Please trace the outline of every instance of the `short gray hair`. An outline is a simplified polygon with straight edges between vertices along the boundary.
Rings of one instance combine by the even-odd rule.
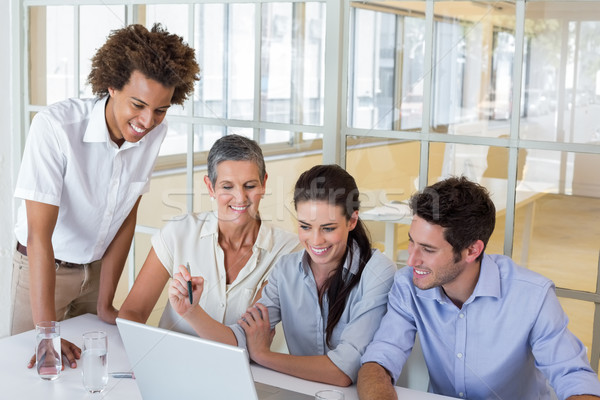
[[[231,134],[222,137],[214,143],[209,152],[207,162],[208,176],[213,186],[216,184],[217,176],[217,168],[218,164],[224,161],[252,161],[257,165],[259,172],[260,183],[264,185],[264,180],[266,175],[266,171],[264,159],[261,149],[257,142],[240,135],[235,134]]]

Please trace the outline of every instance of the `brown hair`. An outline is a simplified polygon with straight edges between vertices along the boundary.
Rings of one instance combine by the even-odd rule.
[[[195,81],[199,80],[200,69],[195,59],[194,50],[186,44],[180,36],[168,33],[161,25],[156,23],[149,32],[143,25],[134,24],[111,32],[106,42],[91,59],[92,65],[88,80],[95,95],[104,96],[108,94],[108,88],[120,90],[127,84],[133,71],[136,70],[166,87],[175,87],[171,102],[173,104],[183,104],[188,95],[193,92]]]
[[[460,252],[478,240],[483,240],[484,250],[495,227],[495,207],[486,188],[462,176],[460,177],[451,177],[429,186],[422,191],[412,196],[409,203],[414,214],[431,224],[439,225],[444,228],[444,238],[453,248],[455,259],[460,256]],[[479,261],[483,256],[483,251],[478,259]]]
[[[320,303],[326,290],[330,306],[325,333],[327,343],[330,347],[330,340],[333,330],[339,321],[346,306],[346,301],[352,289],[359,283],[362,273],[372,254],[371,244],[368,232],[359,217],[355,228],[349,232],[345,255],[340,261],[334,274],[326,280],[319,295]],[[342,209],[346,220],[350,220],[354,211],[358,211],[360,205],[358,188],[354,179],[349,173],[339,166],[333,165],[317,165],[301,174],[295,185],[294,200],[294,205],[307,201],[325,201]],[[348,257],[352,261],[353,257],[359,257],[359,268],[355,275],[344,273],[343,265]],[[358,254],[354,253],[354,242],[358,248]]]

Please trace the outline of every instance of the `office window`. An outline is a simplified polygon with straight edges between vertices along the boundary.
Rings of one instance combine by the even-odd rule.
[[[195,49],[203,74],[191,100],[169,111],[169,132],[150,191],[140,206],[140,225],[156,228],[177,213],[210,209],[202,181],[205,153],[219,136],[235,132],[258,140],[268,157],[269,182],[262,212],[276,222],[293,223],[288,192],[300,172],[322,161],[342,163],[355,177],[365,195],[364,210],[406,200],[416,190],[451,174],[464,174],[504,196],[490,250],[513,256],[517,261],[556,280],[561,301],[576,305],[567,308],[572,322],[577,320],[578,303],[593,304],[599,294],[594,286],[599,262],[596,211],[600,198],[597,175],[600,148],[600,9],[595,1],[424,1],[352,1],[348,0],[270,1],[259,0],[227,1],[180,0],[175,3],[116,1],[64,0],[22,0],[21,40],[25,45],[21,64],[30,67],[23,83],[23,132],[27,132],[28,119],[43,106],[70,96],[90,96],[85,80],[89,66],[87,61],[111,30],[135,21],[149,26],[156,21],[184,37]],[[387,252],[387,224],[370,220],[374,242]],[[392,257],[402,264],[404,228],[395,227]],[[585,284],[575,283],[556,273],[575,264]],[[595,368],[600,358],[600,339],[586,343]],[[600,314],[582,328],[590,338],[591,326],[600,324]],[[137,242],[141,260],[148,252]]]
[[[73,6],[51,6],[49,7],[31,7],[29,14],[30,20],[38,20],[44,22],[39,24],[33,24],[30,32],[31,40],[29,44],[30,57],[32,66],[29,70],[29,85],[32,89],[30,96],[31,104],[43,106],[76,95],[73,79],[75,73],[74,48],[71,44],[65,45],[64,37],[74,37]]]
[[[374,245],[387,255],[401,264],[405,263],[407,256],[405,244],[408,238],[408,227],[410,223],[410,213],[406,208],[406,201],[418,188],[420,159],[419,154],[419,141],[376,139],[361,137],[355,137],[346,149],[347,165],[347,170],[356,179],[361,196],[361,216],[371,235]],[[407,217],[402,224],[394,224],[388,221],[396,216]]]
[[[194,114],[200,117],[217,118],[229,118],[245,120],[252,120],[253,116],[254,103],[255,27],[255,7],[251,4],[197,4],[195,8],[195,16],[197,23],[195,30],[195,39],[198,61],[202,69],[202,77],[194,96]]]
[[[25,35],[29,51],[24,55],[31,63],[28,97],[23,107],[35,112],[42,106],[70,97],[90,97],[92,93],[86,81],[90,68],[90,58],[103,43],[110,31],[131,23],[141,23],[148,27],[158,22],[171,32],[182,36],[195,50],[203,75],[191,99],[182,106],[171,107],[167,117],[170,129],[161,152],[158,168],[184,167],[189,135],[193,137],[193,152],[202,152],[194,160],[202,164],[206,152],[217,138],[230,132],[245,132],[272,152],[293,152],[320,149],[324,122],[324,69],[326,5],[324,1],[300,2],[226,2],[222,3],[183,1],[173,4],[105,4],[86,1],[47,5],[25,1],[23,7],[28,16],[29,29]]]
[[[322,4],[267,3],[262,6],[263,18],[261,54],[261,121],[316,125],[321,125],[323,121],[323,87],[322,83],[324,42],[324,8]]]
[[[455,3],[437,2],[434,9],[435,16],[433,42],[432,110],[431,129],[436,132],[465,135],[488,136],[498,136],[507,134],[511,115],[511,97],[513,85],[513,69],[515,46],[514,28],[515,24],[515,6],[504,2],[500,6],[494,3],[482,2],[459,2]]]
[[[453,175],[464,175],[489,189],[497,209],[496,229],[488,245],[488,252],[511,255],[517,262],[554,280],[571,321],[572,328],[585,343],[594,368],[600,358],[600,336],[591,334],[592,326],[600,321],[597,309],[600,230],[596,211],[600,205],[600,188],[596,172],[600,166],[600,62],[599,40],[600,10],[593,1],[519,1],[376,1],[350,3],[347,61],[347,126],[341,130],[346,144],[345,165],[349,171],[356,171],[358,184],[374,193],[391,207],[395,205],[387,195],[403,188],[402,201],[419,188]],[[408,221],[398,217],[396,227],[391,231],[388,218],[385,229],[375,226],[372,230],[374,241],[394,248],[388,252],[401,266],[405,261],[406,237],[403,233]],[[385,166],[375,157],[356,157],[356,153],[366,155],[378,149],[386,149],[380,158],[387,161]],[[410,170],[411,180],[402,175]],[[368,142],[369,148],[355,147]],[[583,316],[582,308],[592,313]]]
[[[526,13],[524,87],[521,106],[526,125],[520,136],[529,140],[552,141],[568,143],[600,143],[600,69],[598,65],[600,42],[600,12],[589,3],[584,5],[580,12],[574,13],[572,9],[573,5],[565,2],[557,2],[549,5],[538,3],[527,4]]]
[[[79,64],[79,91],[76,97],[92,97],[91,89],[87,83],[87,77],[91,69],[91,58],[99,47],[105,42],[108,31],[120,28],[125,20],[125,7],[121,5],[113,5],[109,6],[101,5],[90,5],[79,7],[79,56],[78,60]],[[58,36],[64,47],[67,47],[64,39],[70,36]],[[56,98],[59,101],[69,96]]]
[[[352,14],[355,28],[351,33],[351,85],[349,89],[351,100],[349,104],[349,125],[356,128],[375,129],[400,129],[407,130],[421,127],[423,97],[424,35],[425,24],[422,16],[414,17],[408,15],[380,12],[367,9],[355,8]],[[406,2],[410,6],[418,7],[420,2]],[[400,64],[402,66],[401,75],[396,73]]]

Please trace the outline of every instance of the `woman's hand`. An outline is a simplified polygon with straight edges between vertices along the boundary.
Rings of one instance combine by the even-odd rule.
[[[245,312],[237,322],[245,330],[248,351],[252,359],[261,365],[261,358],[270,352],[270,348],[275,332],[270,326],[270,322],[267,307],[260,303],[256,303]]]
[[[168,290],[169,300],[173,308],[179,315],[184,316],[197,306],[203,291],[204,279],[201,277],[192,277],[183,264],[178,266],[179,272],[174,275]],[[192,285],[192,293],[193,297],[192,304],[190,304],[188,288],[188,281],[191,281]]]

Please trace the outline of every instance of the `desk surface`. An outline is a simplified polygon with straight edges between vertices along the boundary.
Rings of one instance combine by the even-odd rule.
[[[0,339],[0,353],[5,361],[0,364],[0,375],[2,379],[3,398],[35,399],[39,398],[52,399],[70,399],[74,398],[93,399],[126,399],[131,400],[142,399],[134,379],[118,379],[110,377],[107,388],[103,393],[94,395],[86,393],[81,382],[80,367],[72,370],[67,366],[56,381],[44,381],[38,377],[35,368],[27,369],[26,364],[33,352],[36,337],[33,330],[21,334]],[[95,315],[88,314],[61,322],[61,336],[81,347],[83,331],[102,330],[107,331],[109,340],[108,364],[109,372],[130,370],[130,365],[126,355],[116,326],[107,324],[101,321]],[[300,379],[252,364],[252,373],[256,381],[278,386],[308,394],[327,388],[335,388],[344,392],[346,400],[358,399],[355,386],[341,388]],[[397,387],[398,399],[422,400],[451,399],[448,397]]]

